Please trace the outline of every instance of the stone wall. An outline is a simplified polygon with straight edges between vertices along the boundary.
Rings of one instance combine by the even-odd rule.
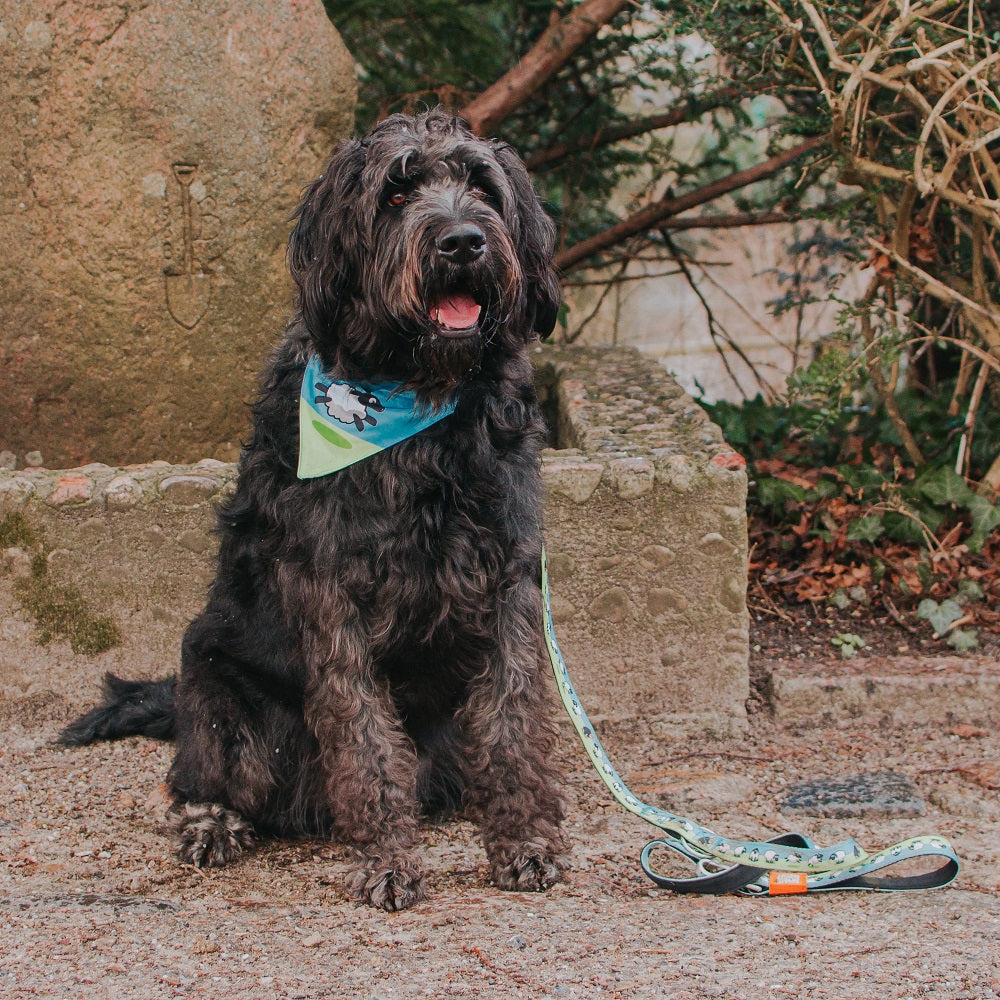
[[[189,462],[205,456],[235,459],[245,418],[245,400],[262,355],[284,326],[292,307],[292,284],[284,262],[291,217],[303,187],[318,174],[333,145],[352,128],[355,90],[354,63],[318,0],[0,0],[0,240],[6,252],[0,294],[0,449],[22,456],[39,452],[50,467],[163,459]]]
[[[539,386],[557,445],[543,456],[543,476],[547,488],[546,531],[553,595],[553,616],[560,645],[585,705],[595,715],[618,719],[640,716],[665,733],[674,730],[729,732],[744,725],[748,682],[748,615],[745,602],[747,547],[745,462],[725,444],[719,430],[656,362],[629,349],[543,349],[538,356]]]
[[[557,635],[582,699],[596,719],[641,719],[655,731],[731,732],[743,727],[748,689],[747,658],[745,468],[701,410],[652,362],[631,351],[538,349],[538,384],[553,432],[553,447],[543,455],[542,470],[547,491],[546,528]],[[213,572],[212,506],[234,483],[235,466],[208,459],[194,465],[172,466],[162,462],[117,468],[95,464],[68,471],[36,469],[0,472],[0,524],[6,524],[0,573],[0,698],[57,695],[79,705],[93,698],[99,678],[106,668],[134,676],[173,673],[183,629],[200,607]],[[37,612],[16,586],[35,572],[64,592],[80,594],[90,621],[112,614],[121,635],[121,644],[98,654],[74,653],[66,638],[39,645]]]

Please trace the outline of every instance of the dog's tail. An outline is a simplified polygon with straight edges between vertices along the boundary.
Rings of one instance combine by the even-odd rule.
[[[175,678],[171,677],[156,681],[126,681],[109,672],[105,675],[103,684],[104,704],[93,709],[63,729],[56,741],[65,745],[85,745],[100,740],[112,740],[133,735],[145,735],[153,738],[170,740],[173,736],[175,718],[174,701]]]

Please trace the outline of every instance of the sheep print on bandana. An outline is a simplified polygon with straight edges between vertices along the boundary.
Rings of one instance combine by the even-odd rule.
[[[318,356],[312,355],[304,373],[299,404],[299,427],[300,437],[297,477],[307,479],[328,475],[380,452],[420,432],[453,412],[454,402],[432,409],[419,405],[413,392],[402,390],[399,383],[347,382],[326,373]]]

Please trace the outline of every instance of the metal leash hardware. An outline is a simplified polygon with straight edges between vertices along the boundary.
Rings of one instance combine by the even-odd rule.
[[[608,757],[576,693],[557,642],[552,619],[546,556],[543,548],[541,563],[544,639],[560,697],[595,768],[617,801],[626,809],[660,829],[664,835],[646,844],[639,859],[643,869],[656,885],[682,893],[720,894],[734,891],[749,895],[781,895],[840,889],[910,891],[945,887],[957,877],[960,861],[946,839],[935,835],[912,838],[870,855],[853,839],[824,848],[798,833],[783,834],[766,841],[740,841],[721,836],[688,819],[641,801],[627,786]],[[672,850],[692,862],[700,874],[687,878],[671,878],[654,871],[649,860],[654,851],[661,848]],[[944,859],[940,867],[917,875],[878,877],[874,873],[907,860],[934,856]]]

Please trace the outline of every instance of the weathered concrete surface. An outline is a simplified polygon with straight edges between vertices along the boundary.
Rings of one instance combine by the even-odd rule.
[[[50,467],[163,459],[186,462],[208,457],[235,459],[259,360],[292,311],[292,285],[284,263],[289,221],[303,186],[317,175],[334,142],[351,131],[355,87],[353,62],[318,0],[0,0],[0,240],[6,256],[0,291],[0,447],[21,457],[38,450]]]
[[[26,553],[21,545],[6,549],[0,571],[0,694],[10,696],[73,696],[74,679],[83,663],[95,682],[108,669],[143,676],[161,676],[176,671],[182,631],[201,606],[213,572],[212,502],[233,478],[234,466],[210,460],[192,467],[175,467],[162,463],[118,469],[95,464],[65,473],[31,469],[0,478],[0,511],[23,513],[36,542]],[[38,646],[34,615],[14,595],[15,579],[31,572],[30,557],[40,552],[46,556],[47,575],[57,586],[78,588],[94,615],[112,614],[124,640],[120,645],[93,657],[74,653],[64,640]]]
[[[883,770],[867,774],[838,776],[832,779],[811,780],[790,786],[781,803],[782,809],[786,814],[843,819],[871,816],[896,817],[917,817],[926,815],[926,805],[912,780],[904,773]]]
[[[846,718],[793,731],[757,714],[741,738],[653,740],[642,725],[603,725],[600,732],[616,764],[638,795],[687,814],[715,830],[754,837],[794,829],[828,845],[853,836],[870,851],[918,834],[937,833],[950,838],[964,864],[956,887],[935,892],[890,894],[850,892],[774,898],[676,896],[654,888],[638,868],[638,851],[657,832],[612,803],[566,722],[559,741],[573,862],[565,881],[545,894],[504,893],[492,887],[475,827],[463,820],[423,828],[420,848],[429,870],[429,898],[412,910],[391,915],[349,902],[341,889],[349,858],[341,847],[316,841],[271,843],[229,868],[198,871],[177,862],[161,827],[163,803],[157,791],[171,759],[171,746],[143,739],[66,750],[49,742],[91,691],[90,665],[76,666],[75,697],[0,697],[0,755],[5,785],[0,801],[0,993],[6,1000],[213,997],[228,1000],[397,1000],[488,997],[500,1000],[868,1000],[995,1000],[1000,993],[1000,807],[993,792],[969,779],[957,766],[963,759],[1000,760],[998,732],[960,740],[937,726],[872,726]],[[848,820],[786,815],[780,801],[793,781],[880,769],[906,772],[928,803],[928,815],[914,820],[869,815]],[[720,794],[722,781],[745,783],[744,793]]]
[[[748,617],[745,600],[747,547],[745,462],[727,446],[718,428],[657,364],[634,351],[603,349],[542,350],[538,356],[539,381],[558,447],[543,456],[543,477],[549,494],[545,514],[557,633],[572,674],[580,662],[580,693],[594,714],[614,719],[642,716],[665,732],[686,728],[722,733],[744,725],[748,682]]]
[[[788,724],[807,719],[821,721],[845,717],[880,719],[889,724],[896,720],[907,719],[913,723],[946,725],[960,723],[987,725],[1000,722],[1000,674],[996,660],[983,656],[899,657],[869,665],[865,662],[831,660],[805,668],[800,664],[775,663],[770,667],[767,696],[776,719]]]
[[[657,366],[631,351],[541,351],[538,358],[539,378],[560,446],[545,453],[541,469],[548,496],[545,514],[557,633],[575,682],[589,712],[597,719],[644,718],[656,732],[735,732],[745,726],[748,689],[748,619],[744,598],[746,573],[745,470],[700,409]],[[0,473],[0,512],[18,511],[37,537],[32,552],[9,540],[0,571],[1,608],[0,689],[13,696],[53,694],[71,699],[82,671],[96,680],[107,669],[148,676],[174,672],[184,626],[201,607],[213,572],[212,506],[234,482],[235,466],[208,460],[192,466],[145,465],[119,469],[97,464],[61,472],[33,469]],[[112,613],[121,627],[122,645],[86,658],[58,640],[39,647],[30,609],[12,595],[15,576],[31,572],[31,556],[43,551],[49,577],[56,585],[77,587],[96,615]]]

